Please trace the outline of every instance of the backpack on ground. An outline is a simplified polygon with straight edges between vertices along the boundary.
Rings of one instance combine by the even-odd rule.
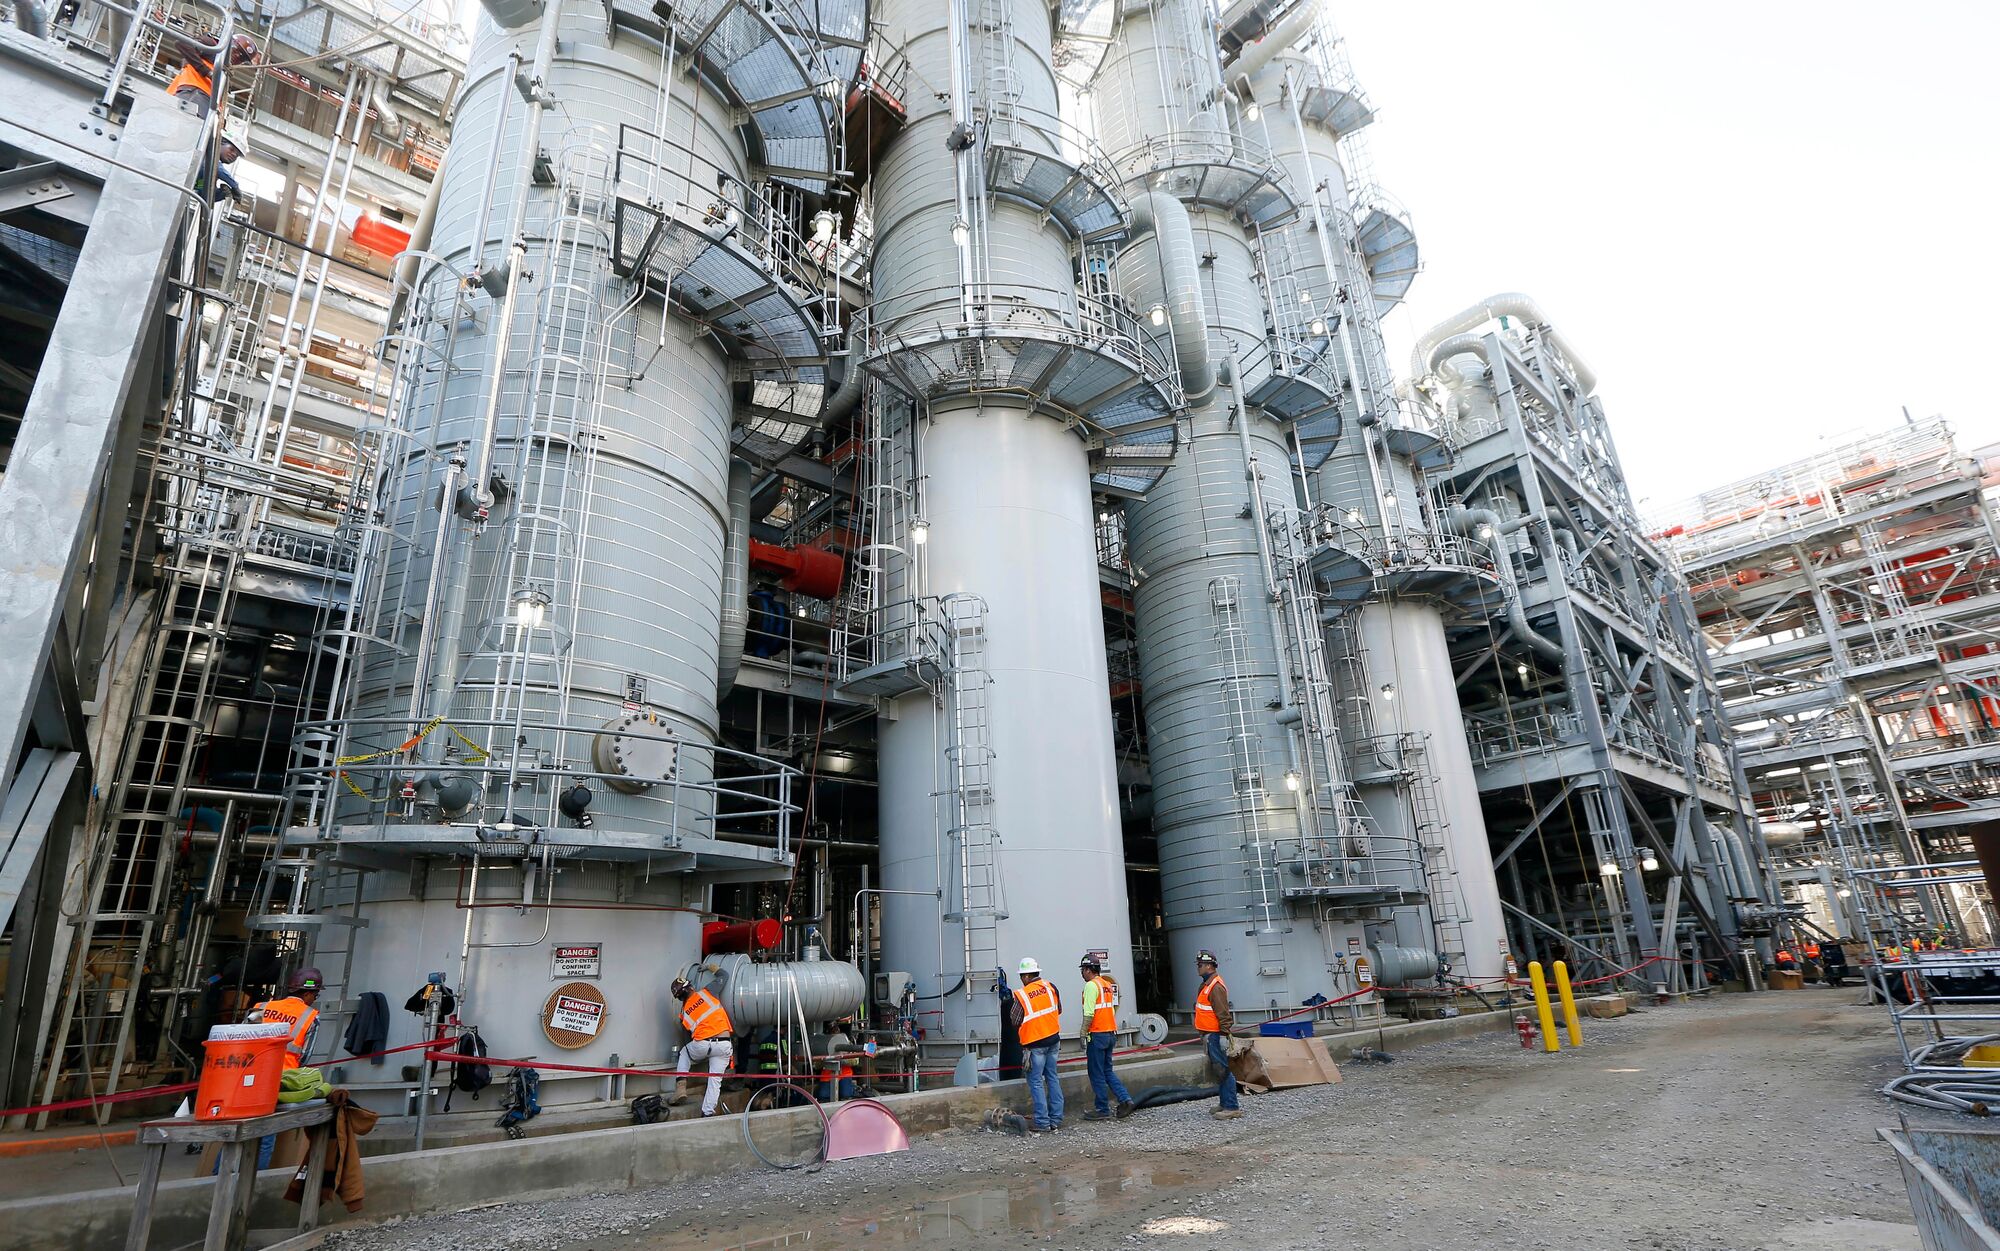
[[[512,1071],[507,1094],[503,1102],[503,1113],[496,1123],[511,1138],[525,1138],[524,1122],[539,1115],[539,1072],[532,1068],[517,1068]]]

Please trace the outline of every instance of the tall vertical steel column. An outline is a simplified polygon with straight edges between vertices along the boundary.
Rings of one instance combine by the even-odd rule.
[[[669,17],[636,6],[570,7],[558,1],[534,9],[491,6],[473,50],[441,181],[432,251],[414,287],[396,361],[398,437],[389,442],[358,582],[358,623],[341,661],[350,692],[323,754],[306,759],[323,839],[343,846],[315,883],[321,915],[273,921],[349,933],[319,946],[343,997],[443,971],[497,1052],[526,1055],[546,1046],[536,1017],[550,989],[550,943],[598,943],[601,1030],[575,1054],[584,1062],[667,1057],[673,1016],[662,959],[696,954],[708,872],[783,876],[793,801],[788,770],[717,747],[718,662],[735,356],[818,355],[820,331],[791,275],[768,183],[781,176],[807,195],[824,192],[834,171],[831,119],[841,74],[815,58],[817,31],[728,0],[704,0]],[[716,826],[748,814],[776,848],[731,843]],[[569,930],[555,904],[619,906]],[[338,866],[360,861],[376,871],[352,884]],[[343,890],[352,901],[347,924],[329,912]],[[709,303],[728,300],[727,329]]]
[[[1119,257],[1118,284],[1130,304],[1153,311],[1173,342],[1188,405],[1180,456],[1147,498],[1127,504],[1128,551],[1136,574],[1135,610],[1166,921],[1178,1004],[1193,1002],[1196,950],[1216,951],[1241,1011],[1288,1011],[1316,992],[1331,997],[1354,987],[1347,940],[1361,937],[1360,915],[1415,891],[1413,855],[1403,881],[1385,886],[1370,853],[1381,852],[1346,780],[1309,578],[1288,587],[1280,571],[1282,538],[1300,520],[1294,433],[1311,428],[1320,457],[1339,434],[1338,407],[1324,363],[1325,330],[1273,308],[1292,278],[1267,242],[1297,210],[1283,173],[1245,125],[1224,85],[1209,7],[1196,0],[1118,6],[1108,47],[1089,84],[1095,121],[1135,207],[1135,243]]]
[[[1326,324],[1328,361],[1358,418],[1312,477],[1312,498],[1335,523],[1336,543],[1369,567],[1366,584],[1350,588],[1365,681],[1349,697],[1370,702],[1366,715],[1378,734],[1392,736],[1418,753],[1397,791],[1425,785],[1434,797],[1435,827],[1423,830],[1424,812],[1404,795],[1367,791],[1372,814],[1388,828],[1412,828],[1431,856],[1432,933],[1415,935],[1398,926],[1401,942],[1424,938],[1439,947],[1460,977],[1483,980],[1506,974],[1508,943],[1496,876],[1450,665],[1445,618],[1456,609],[1482,610],[1491,585],[1427,500],[1419,460],[1437,455],[1441,441],[1402,411],[1393,394],[1378,316],[1400,299],[1415,269],[1415,237],[1392,206],[1357,200],[1341,145],[1374,116],[1337,51],[1337,37],[1322,20],[1290,50],[1245,49],[1232,83],[1259,115],[1255,132],[1284,166],[1303,203],[1300,218],[1285,234],[1302,301]]]
[[[1090,459],[1076,426],[1103,416],[1093,394],[1116,406],[1154,389],[1130,366],[1132,340],[1078,292],[1073,244],[1058,211],[1042,212],[994,183],[1010,169],[1070,167],[1060,142],[1050,9],[1036,0],[890,0],[878,9],[882,40],[931,91],[911,96],[909,126],[888,145],[875,170],[873,294],[866,335],[870,369],[917,411],[919,557],[930,603],[956,596],[940,609],[948,693],[902,693],[890,701],[881,728],[881,860],[884,962],[914,976],[934,1038],[977,1045],[1000,1036],[993,969],[1030,955],[1059,970],[1090,948],[1107,951],[1110,971],[1130,976],[1131,955],[1106,668],[1101,636]],[[1065,1033],[1078,1028],[1080,1005],[1072,994],[1062,1016]]]

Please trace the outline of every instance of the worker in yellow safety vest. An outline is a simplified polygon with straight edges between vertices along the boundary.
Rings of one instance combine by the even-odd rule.
[[[709,1076],[701,1108],[702,1117],[715,1115],[719,1101],[722,1079],[733,1056],[733,1030],[729,1017],[720,1000],[707,989],[696,990],[684,979],[676,979],[671,988],[673,995],[683,1003],[679,1021],[689,1040],[681,1048],[676,1069],[676,1084],[668,1103],[679,1104],[686,1100],[686,1078],[692,1061],[707,1060]]]
[[[1080,961],[1080,973],[1084,980],[1082,1008],[1085,1022],[1087,1070],[1094,1097],[1094,1108],[1083,1116],[1085,1120],[1100,1121],[1111,1117],[1110,1099],[1116,1097],[1116,1116],[1122,1120],[1134,1111],[1133,1099],[1113,1068],[1113,1053],[1116,1037],[1119,990],[1114,980],[1102,971],[1100,954],[1087,951]]]
[[[255,1006],[246,1018],[247,1022],[265,1024],[282,1023],[291,1027],[283,1065],[288,1070],[300,1067],[310,1052],[319,1018],[315,1005],[323,987],[323,977],[317,967],[307,967],[294,974],[289,984],[292,993],[287,997],[265,1001]]]
[[[1028,956],[1018,963],[1023,985],[1014,990],[1008,1009],[1009,1024],[1017,1030],[1030,1095],[1034,1134],[1059,1131],[1064,1115],[1064,1099],[1056,1066],[1060,1040],[1060,996],[1053,984],[1042,978],[1037,959]]]
[[[1211,951],[1204,949],[1197,953],[1197,966],[1200,982],[1195,1001],[1194,1024],[1196,1030],[1203,1037],[1208,1058],[1222,1073],[1219,1089],[1219,1106],[1211,1114],[1218,1119],[1238,1119],[1243,1115],[1239,1107],[1237,1084],[1223,1040],[1234,1022],[1226,984],[1219,974],[1217,958]]]

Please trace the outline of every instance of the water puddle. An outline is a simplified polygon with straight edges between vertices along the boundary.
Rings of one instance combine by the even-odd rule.
[[[1182,1164],[1136,1162],[1127,1164],[1082,1164],[1053,1175],[1037,1175],[958,1194],[926,1198],[902,1210],[850,1215],[831,1213],[817,1219],[747,1223],[732,1229],[660,1236],[640,1235],[604,1242],[593,1239],[588,1246],[627,1251],[746,1251],[805,1246],[820,1248],[958,1247],[990,1234],[1012,1233],[1026,1237],[1054,1233],[1139,1199],[1200,1187],[1199,1173]],[[1194,1221],[1201,1229],[1159,1228],[1159,1233],[1210,1232],[1216,1226],[1204,1218],[1168,1217],[1163,1222]]]

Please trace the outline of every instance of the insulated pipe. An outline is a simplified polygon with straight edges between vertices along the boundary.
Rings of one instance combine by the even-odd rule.
[[[1462,382],[1462,377],[1455,368],[1447,372],[1445,362],[1458,355],[1473,355],[1490,367],[1484,335],[1467,333],[1452,336],[1437,344],[1427,355],[1426,371],[1419,371],[1418,376],[1425,372],[1438,374],[1449,383]]]
[[[402,116],[390,97],[390,87],[386,78],[375,78],[369,101],[378,115],[378,131],[392,136],[400,142],[404,124]],[[433,187],[438,182],[433,178]]]
[[[1135,197],[1131,205],[1134,238],[1151,232],[1158,252],[1165,305],[1183,388],[1190,406],[1197,404],[1214,391],[1217,373],[1212,360],[1193,230],[1185,205],[1178,198],[1161,192],[1149,191]]]
[[[859,363],[860,355],[851,338],[846,356],[847,366],[839,385],[826,402],[822,415],[822,425],[830,426],[843,420],[854,411],[862,397],[865,389],[866,372]]]
[[[1569,362],[1582,393],[1589,394],[1595,391],[1595,375],[1563,337],[1552,328],[1546,315],[1534,300],[1520,293],[1501,293],[1490,297],[1439,323],[1420,337],[1412,350],[1411,369],[1413,376],[1421,377],[1429,370],[1433,350],[1449,338],[1472,331],[1489,321],[1505,316],[1512,316],[1543,327],[1543,338],[1560,352]]]
[[[1225,64],[1232,79],[1237,76],[1255,77],[1275,57],[1286,50],[1309,31],[1319,16],[1320,0],[1305,0],[1258,39],[1239,48],[1234,58]]]
[[[430,249],[444,179],[434,177],[413,226],[408,245],[392,266],[392,284],[395,293],[390,314],[385,324],[392,331],[399,325],[421,266],[421,257]]]
[[[1534,629],[1527,620],[1510,554],[1496,544],[1494,550],[1496,571],[1505,585],[1507,621],[1511,630],[1538,654],[1560,664],[1566,660],[1562,647]],[[1456,533],[1471,537],[1481,523],[1491,528],[1496,537],[1526,525],[1525,517],[1509,523],[1491,509],[1456,506],[1447,515],[1447,525]]]
[[[857,1010],[865,997],[866,985],[858,968],[849,962],[830,960],[787,961],[756,963],[745,953],[706,957],[688,970],[687,979],[717,995],[735,1028],[769,1026],[800,1016],[809,1022],[835,1021]]]
[[[46,40],[49,32],[46,11],[38,0],[15,0],[14,10],[16,28],[36,38]]]
[[[754,473],[749,462],[738,459],[731,462],[727,485],[728,527],[724,551],[720,625],[718,644],[718,698],[726,696],[733,688],[739,671],[746,640],[749,610],[747,601],[750,533],[750,499]]]

